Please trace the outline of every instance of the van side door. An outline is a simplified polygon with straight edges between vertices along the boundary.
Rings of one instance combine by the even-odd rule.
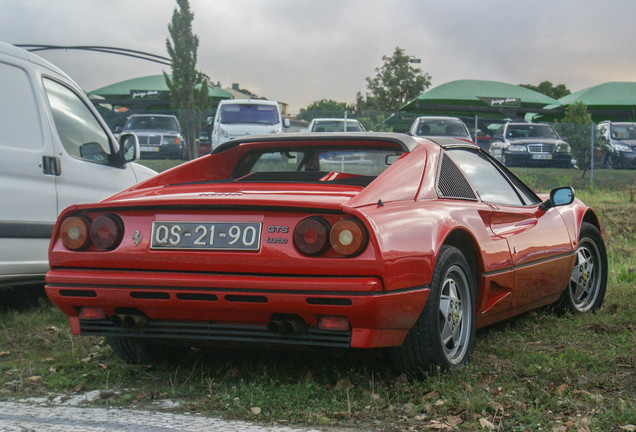
[[[39,76],[28,62],[22,62],[14,57],[0,57],[0,247],[0,284],[10,278],[24,278],[31,274],[44,273],[48,268],[47,254],[49,241],[57,215],[57,206],[55,184],[59,167],[50,140],[50,131],[42,122],[42,105],[37,93]]]

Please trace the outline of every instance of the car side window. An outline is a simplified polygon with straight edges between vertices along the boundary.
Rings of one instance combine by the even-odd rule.
[[[484,155],[478,152],[465,149],[448,149],[447,153],[463,172],[479,195],[482,201],[489,203],[516,206],[522,206],[526,204],[520,195],[518,190],[514,187],[498,168]]]
[[[72,157],[102,164],[108,164],[110,160],[111,150],[109,137],[91,111],[76,93],[65,86],[51,79],[44,78],[44,83],[49,103],[58,135],[64,148]]]

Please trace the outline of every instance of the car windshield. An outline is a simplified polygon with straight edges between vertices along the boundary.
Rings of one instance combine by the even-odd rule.
[[[511,124],[507,126],[506,134],[506,138],[515,139],[539,138],[558,139],[558,136],[552,127],[548,125],[532,124]]]
[[[469,138],[469,135],[462,121],[458,119],[421,119],[417,131],[417,135],[424,136],[438,136],[461,137]]]
[[[316,120],[313,125],[311,132],[341,132],[345,131],[345,120],[333,120]],[[359,122],[354,120],[348,120],[346,123],[346,131],[351,132],[360,132],[364,131]]]
[[[611,130],[612,138],[619,140],[636,140],[636,123],[626,123],[624,124],[611,124]]]
[[[153,116],[132,116],[127,122],[124,129],[131,130],[169,130],[178,131],[179,129],[178,123],[175,117]]]
[[[305,149],[294,149],[251,152],[244,155],[237,165],[233,175],[236,181],[277,181],[292,182],[325,181],[343,184],[353,184],[365,186],[386,169],[404,152],[400,150],[371,148],[329,148],[314,147]]]
[[[228,104],[221,107],[220,122],[225,124],[232,123],[253,123],[271,125],[279,123],[279,119],[277,107],[273,105],[251,104]]]

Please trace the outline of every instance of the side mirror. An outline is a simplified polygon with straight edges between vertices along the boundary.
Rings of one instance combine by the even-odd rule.
[[[283,125],[285,128],[289,128],[291,125],[290,119],[288,118],[284,118],[283,121]]]
[[[567,205],[571,204],[573,201],[575,196],[572,188],[568,186],[554,189],[550,192],[550,198],[546,201],[540,204],[539,208],[545,211],[553,207]]]
[[[119,138],[119,142],[120,146],[119,149],[120,160],[123,164],[133,162],[139,159],[140,155],[140,147],[138,137],[133,133],[123,133]]]

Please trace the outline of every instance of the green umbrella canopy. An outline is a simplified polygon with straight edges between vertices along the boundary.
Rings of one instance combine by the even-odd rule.
[[[135,78],[123,81],[88,92],[89,96],[111,96],[128,97],[132,91],[149,91],[168,92],[169,90],[164,78],[163,74]],[[219,87],[212,87],[208,86],[208,92],[211,97],[215,98],[232,99],[232,95]]]
[[[636,82],[607,82],[578,91],[565,96],[558,101],[563,105],[569,105],[576,101],[582,101],[589,107],[636,107]]]
[[[423,93],[417,98],[402,107],[400,111],[418,112],[433,108],[439,109],[445,106],[454,107],[469,111],[473,108],[480,111],[491,109],[496,112],[502,108],[518,108],[527,111],[530,107],[539,109],[549,105],[560,105],[557,100],[532,90],[516,85],[501,82],[484,80],[455,80],[435,87]]]

